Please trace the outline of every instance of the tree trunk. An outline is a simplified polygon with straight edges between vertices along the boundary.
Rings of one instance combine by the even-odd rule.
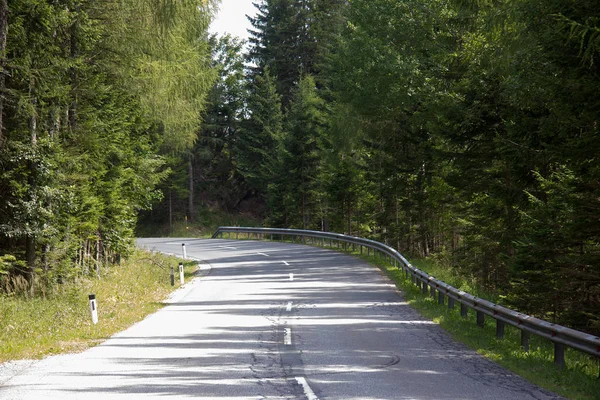
[[[31,221],[32,223],[26,236],[26,259],[29,272],[29,277],[30,290],[32,297],[34,294],[35,269],[36,257],[36,238],[35,233],[36,225],[35,221]],[[30,128],[30,136],[32,149],[35,152],[37,145],[37,110],[35,98],[32,95],[32,105],[34,110],[29,122]],[[37,166],[33,160],[28,160],[29,175],[28,180],[30,193],[33,199],[36,194],[36,174]],[[31,82],[29,91],[31,96],[33,92],[33,82]]]
[[[5,90],[5,78],[6,74],[5,71],[6,49],[8,30],[8,12],[9,12],[7,0],[0,0],[0,149],[3,147],[4,137],[3,133],[4,129],[3,111]]]
[[[68,110],[68,120],[70,128],[72,131],[76,129],[77,125],[77,112],[78,98],[77,94],[78,78],[77,71],[75,67],[70,67],[71,91],[71,103]],[[78,53],[77,42],[77,37],[78,23],[75,21],[71,27],[70,32],[70,55],[73,60],[77,57]],[[76,9],[76,13],[80,10]]]
[[[193,157],[191,153],[189,156],[188,172],[189,182],[189,195],[188,199],[189,219],[190,222],[194,222],[195,218],[194,195],[194,184],[193,161]]]
[[[350,196],[348,196],[347,205],[347,229],[348,235],[352,235],[351,226],[351,207]]]
[[[30,293],[33,297],[35,290],[35,284],[34,286],[35,278],[35,273],[36,251],[36,240],[35,235],[31,234],[26,234],[26,260],[28,268],[28,277],[30,288]]]
[[[172,233],[173,231],[173,223],[172,204],[172,191],[173,190],[169,189],[169,233]]]

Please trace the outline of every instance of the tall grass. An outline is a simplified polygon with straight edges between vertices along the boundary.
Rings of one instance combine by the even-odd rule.
[[[104,274],[101,279],[93,277],[79,279],[75,282],[56,286],[46,292],[45,297],[29,297],[24,294],[0,295],[0,362],[18,359],[40,358],[47,355],[82,350],[100,342],[117,332],[126,328],[162,307],[162,302],[172,290],[170,283],[170,266],[177,266],[178,260],[159,255],[140,252],[136,252],[130,259],[115,267],[104,269]],[[88,299],[90,293],[97,295],[99,322],[96,326],[91,323]],[[186,279],[192,279],[196,265],[190,262],[185,264]]]

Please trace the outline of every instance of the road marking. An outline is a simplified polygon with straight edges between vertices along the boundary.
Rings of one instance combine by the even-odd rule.
[[[308,383],[304,377],[296,377],[295,379],[302,387],[308,400],[319,400],[308,384]]]
[[[294,275],[295,274],[291,273],[289,275],[289,280],[292,281],[294,280]]]
[[[264,253],[259,252],[256,254],[261,255],[262,255],[266,257],[271,257],[269,255]]]
[[[288,262],[284,261],[282,261],[285,265],[289,266],[290,264]]]
[[[230,249],[237,250],[237,248],[236,247],[228,246],[218,246],[218,247],[226,249]]]
[[[286,345],[290,345],[292,344],[291,335],[291,328],[285,328],[284,333],[284,344]]]
[[[288,302],[286,309],[287,312],[291,312],[292,310],[292,302]]]

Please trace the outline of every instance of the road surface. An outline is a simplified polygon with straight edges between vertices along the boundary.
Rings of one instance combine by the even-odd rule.
[[[181,239],[138,239],[138,246],[181,255],[181,243],[186,243],[187,254],[211,266],[211,272],[179,295],[176,301],[127,330],[116,335],[102,344],[83,353],[51,357],[41,361],[13,363],[0,368],[0,399],[216,399],[223,400],[256,399],[329,399],[352,400],[414,399],[423,400],[463,399],[491,400],[522,399],[556,399],[561,398],[533,385],[452,340],[441,328],[421,316],[407,305],[392,283],[376,269],[353,257],[328,250],[295,244],[248,241]],[[98,299],[101,320],[102,299]]]

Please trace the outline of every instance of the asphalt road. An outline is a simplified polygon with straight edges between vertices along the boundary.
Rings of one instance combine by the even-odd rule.
[[[353,257],[332,251],[300,245],[249,241],[170,239],[139,239],[138,245],[165,252],[181,254],[181,243],[185,242],[188,256],[202,260],[212,267],[209,274],[179,293],[172,304],[98,346],[82,353],[51,357],[38,362],[11,363],[0,367],[0,399],[135,399],[150,398],[173,399],[330,399],[353,400],[406,399],[432,400],[453,399],[556,399],[561,398],[531,384],[455,342],[435,324],[421,317],[405,303],[393,284],[376,269]],[[98,299],[100,322],[102,318],[102,299]]]

